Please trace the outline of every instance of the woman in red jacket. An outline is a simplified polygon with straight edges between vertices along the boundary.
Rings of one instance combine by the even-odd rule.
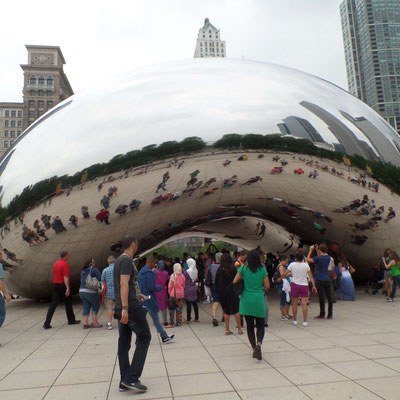
[[[168,286],[168,292],[170,297],[169,304],[170,325],[173,326],[174,325],[175,315],[176,313],[176,326],[182,325],[182,310],[184,295],[185,282],[185,278],[182,272],[182,267],[179,263],[175,263],[173,267],[173,273],[170,278]]]

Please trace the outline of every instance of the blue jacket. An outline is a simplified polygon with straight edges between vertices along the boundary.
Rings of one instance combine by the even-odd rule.
[[[157,299],[155,293],[162,290],[162,286],[155,286],[155,275],[151,268],[145,265],[139,272],[138,277],[138,281],[140,293],[144,295],[150,295],[151,299],[143,301],[143,306],[155,312],[159,312],[159,307]]]
[[[86,281],[87,277],[88,276],[90,271],[90,267],[88,267],[81,272],[81,276],[80,289],[87,289],[86,285]],[[101,276],[99,271],[96,267],[92,267],[91,275],[92,277],[96,277],[100,282],[101,280]]]

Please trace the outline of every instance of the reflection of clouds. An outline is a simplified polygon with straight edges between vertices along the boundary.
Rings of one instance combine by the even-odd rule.
[[[76,94],[72,104],[58,112],[36,127],[16,145],[14,153],[0,180],[5,189],[4,200],[5,205],[26,186],[55,175],[73,174],[95,163],[106,162],[116,155],[154,143],[159,143],[170,140],[181,140],[189,136],[198,136],[207,142],[213,142],[228,133],[277,133],[276,124],[288,115],[294,115],[309,120],[328,143],[338,142],[322,121],[299,104],[303,100],[316,103],[331,113],[352,130],[359,139],[368,141],[360,131],[339,113],[339,109],[352,115],[365,117],[392,140],[396,135],[374,111],[356,98],[336,86],[316,77],[294,70],[276,65],[239,60],[199,60],[195,59],[142,68],[101,83],[90,91]]]

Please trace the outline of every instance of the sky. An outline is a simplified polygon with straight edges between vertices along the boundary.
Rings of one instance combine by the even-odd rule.
[[[95,1],[87,0],[60,2],[44,0],[34,5],[25,0],[2,3],[1,11],[3,16],[0,28],[0,101],[22,101],[23,74],[19,65],[27,62],[26,44],[53,45],[60,46],[67,63],[64,68],[74,91],[78,92],[93,86],[107,78],[142,66],[182,59],[193,58],[198,31],[203,26],[204,18],[208,17],[213,25],[221,30],[221,37],[226,43],[226,50],[228,58],[264,61],[283,65],[316,75],[347,89],[339,7],[342,0],[134,0]]]

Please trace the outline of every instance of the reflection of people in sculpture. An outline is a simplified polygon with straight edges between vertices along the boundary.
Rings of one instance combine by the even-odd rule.
[[[163,175],[163,179],[162,182],[165,183],[170,179],[169,171],[168,171]]]
[[[115,213],[119,214],[121,216],[125,214],[128,208],[128,205],[124,204],[121,204],[116,208]]]
[[[192,177],[187,183],[187,186],[192,186],[197,182],[197,178],[196,177]]]
[[[262,178],[259,176],[255,176],[257,177],[252,177],[248,179],[248,181],[242,184],[242,186],[245,185],[250,185],[257,182],[262,181]]]
[[[56,234],[60,233],[64,231],[66,231],[66,229],[63,224],[59,216],[56,216],[53,221],[52,223],[52,227],[54,230]]]
[[[41,219],[47,230],[51,228],[50,221],[51,216],[45,215],[42,214]]]
[[[161,200],[162,202],[162,197],[164,196],[160,195],[158,196],[152,199],[154,200],[151,201],[151,205],[156,205],[160,204]]]
[[[122,250],[123,245],[121,241],[117,241],[117,242],[111,244],[110,248],[111,250],[112,251],[116,253],[120,253]]]
[[[273,162],[278,162],[280,158],[279,156],[274,156],[276,157],[273,157],[272,161],[273,159]]]
[[[142,201],[135,199],[133,199],[129,204],[130,210],[133,211],[133,210],[138,209],[142,202]]]
[[[10,251],[5,248],[4,247],[3,251],[7,257],[9,259],[15,262],[22,264],[23,262],[23,260],[16,257],[16,254]]]
[[[184,162],[184,160],[180,161],[177,165],[177,169],[179,169],[183,166]]]
[[[352,235],[353,240],[352,243],[360,246],[364,244],[368,239],[368,237],[364,235]]]
[[[213,188],[211,189],[207,189],[203,194],[203,195],[207,195],[214,194],[215,192],[215,190],[219,189],[217,188]]]
[[[200,171],[198,170],[196,170],[190,174],[191,179],[196,178]]]
[[[205,184],[204,187],[206,188],[213,183],[217,182],[216,181],[216,177],[212,177],[214,178],[210,178]]]
[[[263,223],[262,222],[260,229],[260,233],[259,231],[258,237],[261,238],[265,236],[266,230],[266,225]]]
[[[228,188],[232,186],[236,183],[237,183],[237,175],[233,175],[232,177],[224,179],[223,183],[223,187],[226,188]]]
[[[84,205],[81,208],[81,212],[83,216],[84,219],[89,219],[90,217],[88,210],[88,207]]]
[[[225,167],[229,165],[230,165],[231,161],[231,160],[226,159],[223,163],[222,165]]]
[[[71,215],[69,219],[69,221],[71,224],[72,225],[76,227],[76,228],[78,227],[77,222],[78,224],[78,219],[75,215]]]
[[[38,220],[37,219],[34,223],[34,228],[35,228],[37,233],[39,236],[44,238],[46,242],[48,239],[48,238],[45,233],[45,229],[41,228],[40,224]]]
[[[108,210],[104,209],[101,209],[99,213],[96,216],[96,220],[101,223],[102,223],[104,220],[105,224],[110,224],[108,219],[110,214]]]
[[[100,200],[101,206],[105,209],[111,208],[110,207],[110,199],[106,196],[108,195],[104,195],[102,199]]]
[[[158,192],[161,188],[164,191],[166,191],[166,186],[164,181],[160,183],[157,186],[157,188],[155,192],[158,193]]]
[[[386,223],[390,220],[394,218],[395,218],[396,214],[393,208],[391,207],[389,207],[389,211],[385,219],[384,220],[385,224]]]

